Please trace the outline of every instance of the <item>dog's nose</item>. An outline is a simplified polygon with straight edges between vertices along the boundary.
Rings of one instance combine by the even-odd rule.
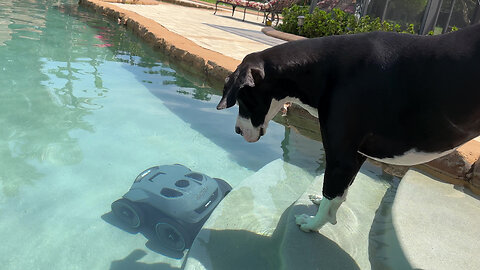
[[[235,132],[238,134],[243,135],[242,131],[239,127],[235,127]]]

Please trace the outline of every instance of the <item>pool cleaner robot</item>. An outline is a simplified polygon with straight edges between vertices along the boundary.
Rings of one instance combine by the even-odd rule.
[[[172,250],[180,252],[189,247],[205,222],[218,204],[232,189],[226,181],[193,171],[182,165],[177,164],[152,167],[139,174],[129,191],[120,199],[111,204],[112,212],[127,226],[132,229],[137,229],[148,226],[153,227],[155,234],[162,245]]]

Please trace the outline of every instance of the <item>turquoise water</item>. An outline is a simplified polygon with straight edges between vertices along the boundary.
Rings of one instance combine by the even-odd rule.
[[[288,169],[291,175],[309,175],[294,192],[300,194],[324,167],[322,145],[276,123],[271,123],[267,135],[255,144],[247,143],[233,131],[237,109],[218,111],[214,108],[219,100],[218,91],[211,88],[199,77],[190,76],[168,63],[168,58],[152,50],[123,28],[100,16],[78,7],[76,1],[15,0],[0,2],[0,269],[177,269],[182,266],[185,254],[173,254],[160,247],[140,233],[129,233],[111,224],[110,204],[127,192],[138,173],[153,165],[180,163],[205,174],[224,179],[234,187],[247,178],[255,184],[257,172],[267,164],[274,164],[258,175],[276,176],[279,158],[303,169]],[[388,178],[376,168],[369,166],[362,170],[370,175],[359,181],[357,194],[362,194],[362,185],[377,187],[379,199],[389,186]],[[368,246],[363,244],[352,253],[367,254]],[[357,230],[355,235],[368,233],[371,224],[365,223],[366,232]],[[340,237],[337,242],[351,243],[355,240]],[[376,256],[375,242],[370,248],[370,257]],[[359,221],[355,213],[345,218]],[[371,238],[380,238],[373,229]],[[253,250],[246,245],[243,250]]]

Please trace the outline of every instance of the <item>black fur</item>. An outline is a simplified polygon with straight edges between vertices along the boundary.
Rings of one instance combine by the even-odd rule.
[[[412,149],[424,152],[443,152],[459,146],[480,134],[480,24],[451,33],[435,36],[425,36],[380,32],[309,39],[286,43],[260,52],[247,55],[225,85],[222,101],[218,104],[219,109],[232,106],[238,101],[241,116],[250,117],[254,126],[262,124],[272,98],[280,100],[287,96],[299,98],[302,102],[318,109],[318,113],[326,156],[326,168],[323,193],[329,200],[342,195],[351,183],[365,159],[358,151],[375,158],[392,158]]]

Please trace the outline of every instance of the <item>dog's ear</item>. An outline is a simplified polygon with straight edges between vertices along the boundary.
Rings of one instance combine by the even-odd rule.
[[[222,98],[217,106],[217,109],[220,110],[234,106],[236,102],[239,90],[240,90],[246,86],[253,87],[260,84],[263,79],[264,79],[265,75],[263,68],[256,67],[254,68],[249,68],[244,70],[244,72],[240,72],[235,81],[230,84],[228,83],[231,78],[226,78],[226,83],[224,89]]]
[[[227,101],[225,97],[222,97],[222,98],[216,108],[218,109],[216,110],[222,110],[226,108],[227,108]]]
[[[229,108],[235,105],[239,89],[238,88],[236,89],[231,89],[228,91],[224,91],[222,98],[216,108],[218,109],[216,110],[221,110],[227,108]]]
[[[264,79],[265,75],[263,68],[255,67],[256,68],[251,68],[247,69],[244,78],[245,79],[242,83],[242,85],[238,88],[242,88],[246,85],[250,87],[255,87],[255,86],[260,84],[263,79]]]

